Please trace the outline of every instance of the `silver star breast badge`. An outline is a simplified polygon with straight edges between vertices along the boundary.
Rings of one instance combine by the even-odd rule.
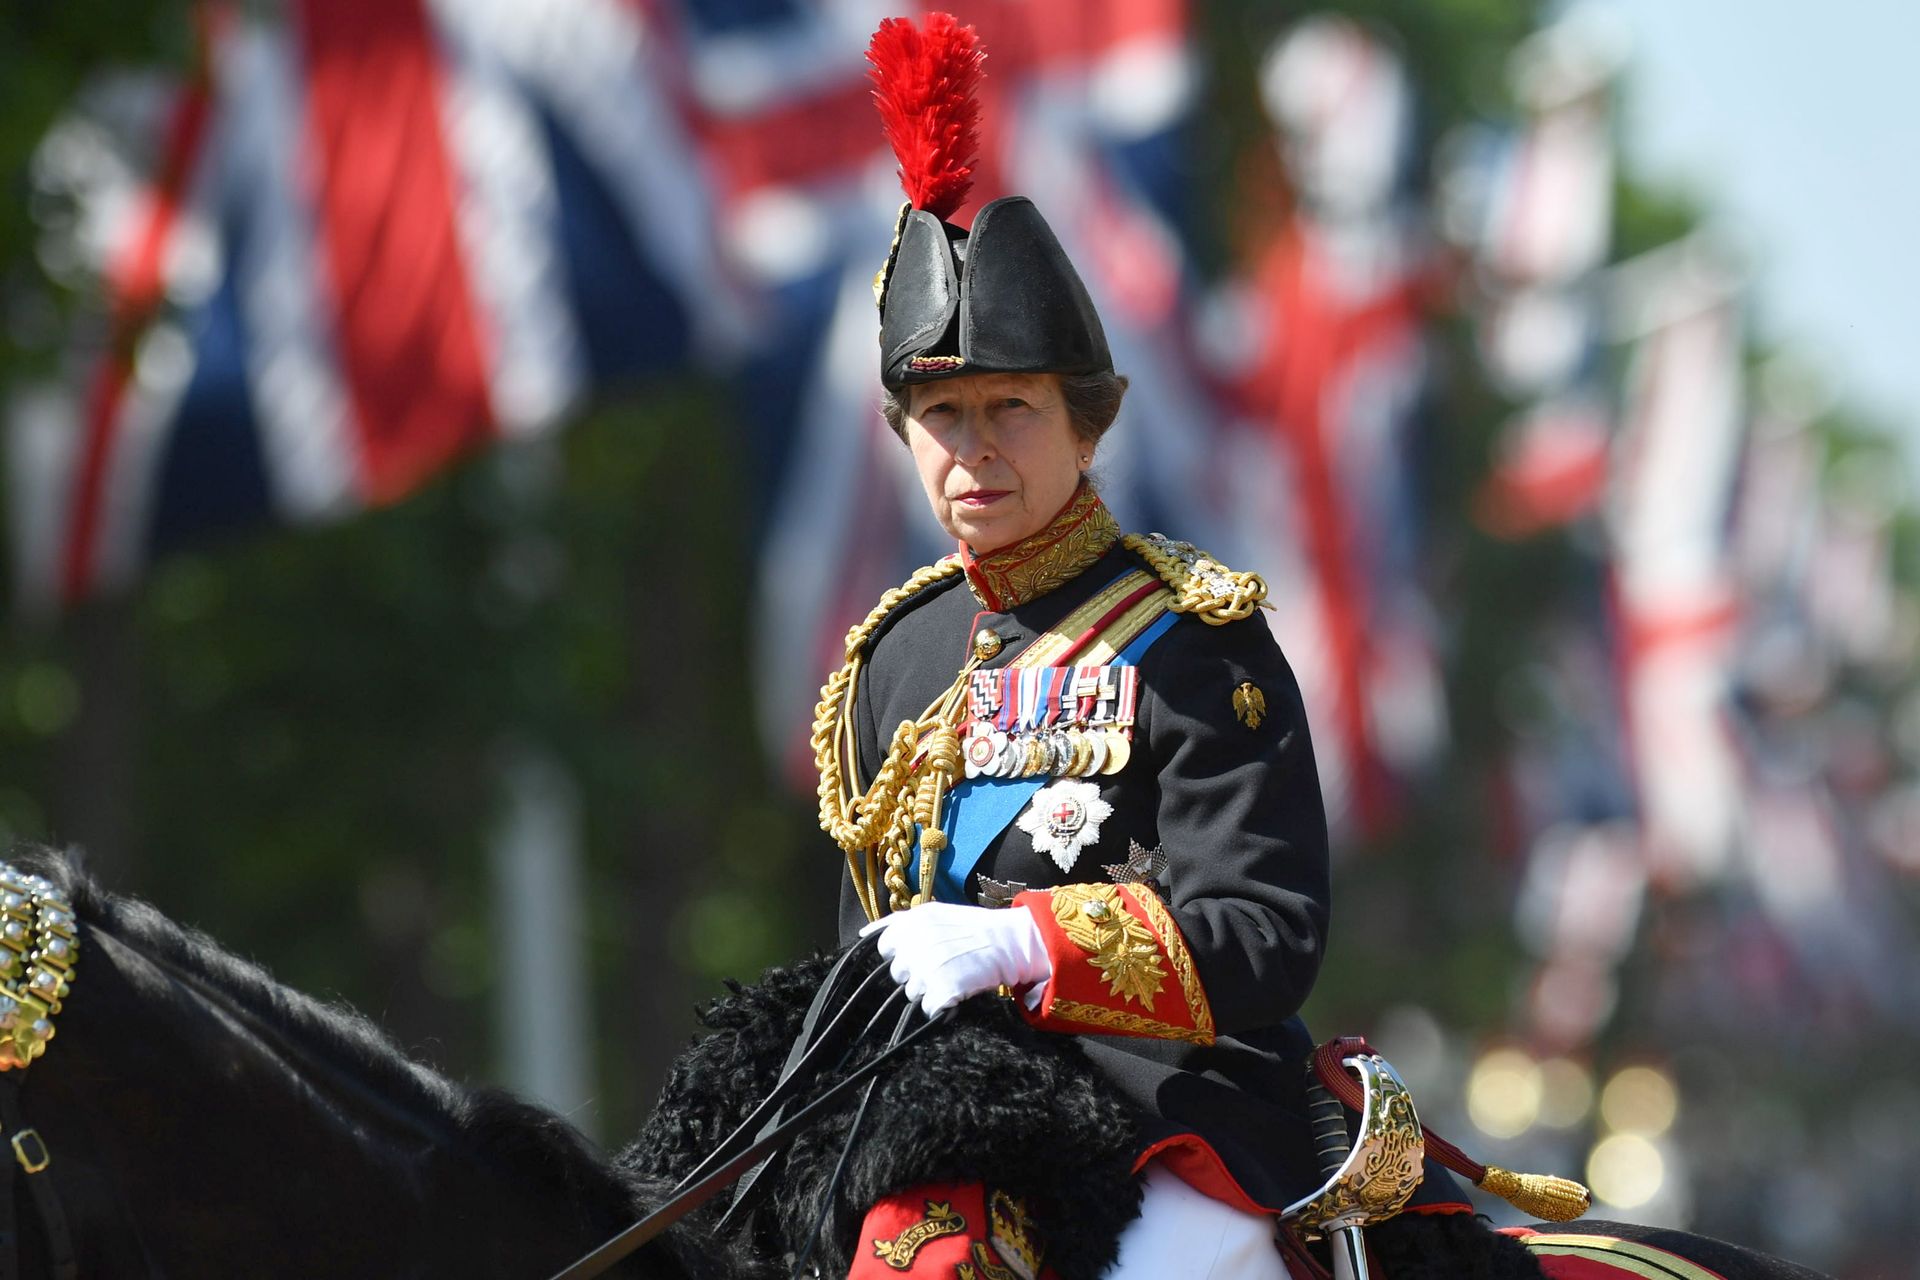
[[[1031,838],[1035,848],[1049,856],[1063,873],[1070,871],[1084,847],[1098,842],[1101,824],[1112,814],[1112,805],[1101,798],[1097,784],[1078,780],[1063,780],[1039,789],[1017,823]]]

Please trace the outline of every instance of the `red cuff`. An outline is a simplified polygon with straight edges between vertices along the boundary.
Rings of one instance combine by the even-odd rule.
[[[1128,1035],[1212,1044],[1215,1034],[1211,1009],[1183,936],[1159,897],[1143,885],[1081,884],[1022,892],[1013,903],[1028,910],[1036,921],[1053,967],[1036,1008],[1021,1007],[1028,1021],[1044,1030]]]

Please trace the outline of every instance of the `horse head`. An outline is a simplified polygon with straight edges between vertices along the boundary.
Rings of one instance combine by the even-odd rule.
[[[54,1019],[55,1037],[31,1067],[0,1073],[0,1095],[12,1093],[17,1127],[31,1128],[50,1160],[31,1174],[26,1153],[13,1169],[20,1269],[2,1274],[61,1276],[43,1217],[29,1192],[50,1187],[71,1237],[80,1275],[547,1276],[642,1213],[662,1188],[611,1167],[564,1119],[500,1091],[467,1088],[406,1057],[366,1018],[296,992],[144,903],[105,893],[56,852],[23,849],[13,855],[11,873],[41,876],[77,916],[79,955],[72,988]],[[631,1261],[622,1276],[715,1279],[743,1274],[706,1242],[669,1239]]]

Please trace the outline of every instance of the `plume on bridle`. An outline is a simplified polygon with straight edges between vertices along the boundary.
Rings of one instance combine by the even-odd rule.
[[[875,99],[887,138],[899,162],[901,183],[912,205],[945,220],[960,208],[971,188],[972,162],[978,147],[978,90],[984,58],[974,29],[946,13],[929,14],[924,32],[907,18],[883,19],[868,49]]]

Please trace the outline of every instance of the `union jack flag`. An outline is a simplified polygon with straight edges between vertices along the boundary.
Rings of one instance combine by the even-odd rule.
[[[44,390],[17,404],[13,424],[18,579],[27,602],[66,603],[130,579],[158,553],[216,530],[324,519],[402,498],[449,462],[489,442],[551,430],[589,389],[725,349],[739,316],[710,235],[708,201],[662,69],[670,54],[640,10],[609,0],[296,0],[280,25],[203,11],[203,58],[191,78],[138,111],[113,113],[126,88],[109,82],[41,148],[41,181],[75,209],[64,259],[97,273],[110,307],[110,332],[71,392]]]
[[[1302,681],[1330,816],[1371,835],[1391,825],[1401,784],[1430,760],[1445,732],[1429,606],[1419,585],[1415,431],[1425,384],[1424,294],[1431,272],[1411,188],[1412,96],[1399,59],[1365,29],[1345,19],[1317,18],[1300,23],[1270,54],[1264,78],[1296,209],[1268,240],[1241,282],[1243,327],[1259,336],[1231,378],[1237,411],[1250,436],[1239,446],[1273,497],[1236,504],[1248,521],[1240,530],[1274,587],[1274,629]]]
[[[1510,58],[1510,76],[1527,115],[1520,126],[1500,136],[1484,130],[1452,150],[1459,159],[1449,180],[1457,234],[1473,252],[1480,349],[1484,366],[1499,390],[1525,405],[1505,427],[1496,447],[1496,466],[1478,496],[1475,515],[1483,526],[1504,537],[1521,537],[1571,521],[1595,509],[1605,488],[1612,408],[1607,390],[1596,274],[1610,252],[1613,220],[1612,98],[1625,51],[1619,32],[1601,15],[1577,10],[1528,38]]]

